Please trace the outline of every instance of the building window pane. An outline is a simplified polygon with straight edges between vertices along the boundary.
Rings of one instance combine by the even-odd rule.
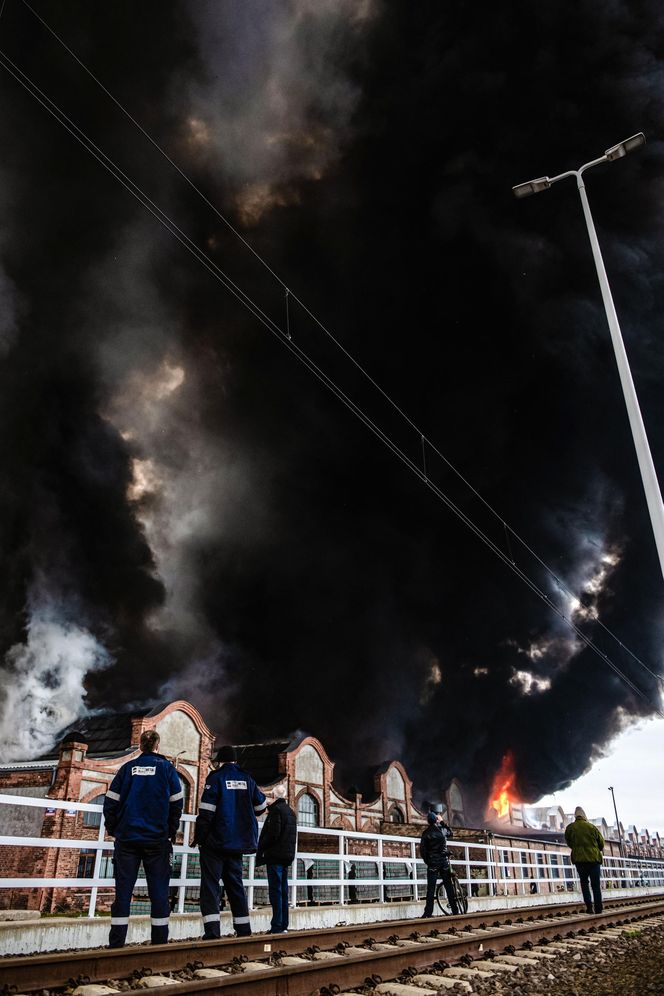
[[[188,813],[190,812],[189,806],[190,796],[190,786],[188,782],[179,775],[178,775],[183,793],[183,812]]]
[[[93,812],[85,811],[83,815],[83,826],[88,827],[99,827],[101,823],[101,812]],[[100,794],[88,801],[92,804],[103,805],[105,794]]]
[[[305,826],[311,826],[315,827],[320,825],[319,814],[319,806],[317,800],[309,794],[305,793],[298,799],[298,824]]]
[[[91,849],[82,849],[79,855],[77,874],[76,877],[80,879],[85,878],[92,878],[94,873],[95,854],[95,850]],[[90,816],[95,814],[86,814]]]

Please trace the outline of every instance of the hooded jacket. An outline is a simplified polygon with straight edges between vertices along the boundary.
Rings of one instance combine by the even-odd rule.
[[[256,859],[256,865],[271,864],[287,866],[293,862],[296,852],[297,830],[297,822],[295,814],[284,798],[278,798],[268,806],[268,814],[260,834]]]
[[[597,827],[581,816],[577,816],[573,823],[569,824],[565,831],[565,839],[567,844],[571,849],[571,859],[574,864],[581,862],[601,863],[603,859],[604,839]]]

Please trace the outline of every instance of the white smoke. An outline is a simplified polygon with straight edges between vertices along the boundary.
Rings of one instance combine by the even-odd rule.
[[[84,679],[88,672],[108,667],[112,662],[110,654],[87,630],[62,616],[53,604],[45,602],[34,608],[28,625],[26,642],[14,645],[7,653],[0,671],[3,686],[0,695],[0,750],[3,761],[27,760],[49,751],[59,733],[86,710]]]

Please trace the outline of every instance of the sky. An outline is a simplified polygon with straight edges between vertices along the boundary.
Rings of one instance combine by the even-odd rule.
[[[664,774],[660,760],[664,738],[664,724],[659,718],[638,725],[621,734],[611,743],[606,756],[595,763],[591,771],[577,780],[569,789],[544,797],[539,805],[561,805],[566,813],[572,813],[578,804],[584,808],[589,818],[604,817],[609,825],[615,825],[613,802],[608,786],[613,786],[619,819],[625,828],[630,824],[663,834],[664,826],[661,801],[664,796]]]
[[[515,183],[578,166],[640,130],[647,147],[588,176],[587,186],[657,468],[664,467],[662,306],[664,302],[663,16],[658,4],[567,0],[544,9],[516,0],[481,12],[461,0],[439,4],[376,0],[144,0],[106,5],[7,0],[0,16],[0,120],[7,142],[0,160],[0,662],[0,739],[6,759],[40,756],[82,712],[187,698],[222,738],[242,742],[304,730],[318,735],[337,764],[338,783],[370,790],[370,767],[399,757],[415,780],[415,799],[436,799],[455,775],[464,785],[469,815],[481,820],[495,774],[511,756],[522,800],[562,791],[601,759],[617,736],[661,709],[663,586],[578,197],[571,182],[520,202],[510,192]]]

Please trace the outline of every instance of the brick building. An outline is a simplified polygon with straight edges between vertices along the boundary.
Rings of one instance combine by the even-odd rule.
[[[198,710],[187,701],[176,701],[150,709],[87,716],[65,733],[57,750],[36,760],[0,765],[0,793],[99,804],[119,766],[139,755],[138,742],[142,731],[156,727],[161,737],[160,751],[174,762],[184,789],[184,812],[195,813],[214,750],[215,737]],[[302,827],[328,827],[367,832],[388,832],[399,824],[417,827],[425,823],[425,815],[413,804],[412,781],[400,761],[390,761],[371,773],[372,790],[342,789],[334,781],[334,765],[321,742],[314,736],[304,734],[237,746],[240,764],[252,773],[264,791],[281,783]],[[97,840],[101,818],[98,813],[1,805],[0,810],[0,834],[16,836],[57,837],[74,840]],[[6,846],[0,849],[0,877],[91,878],[95,850]],[[0,893],[1,906],[55,911],[65,897],[65,890],[48,888]],[[461,787],[454,781],[442,798],[451,823],[458,826],[465,823]],[[110,873],[108,857],[102,858],[101,877]]]

